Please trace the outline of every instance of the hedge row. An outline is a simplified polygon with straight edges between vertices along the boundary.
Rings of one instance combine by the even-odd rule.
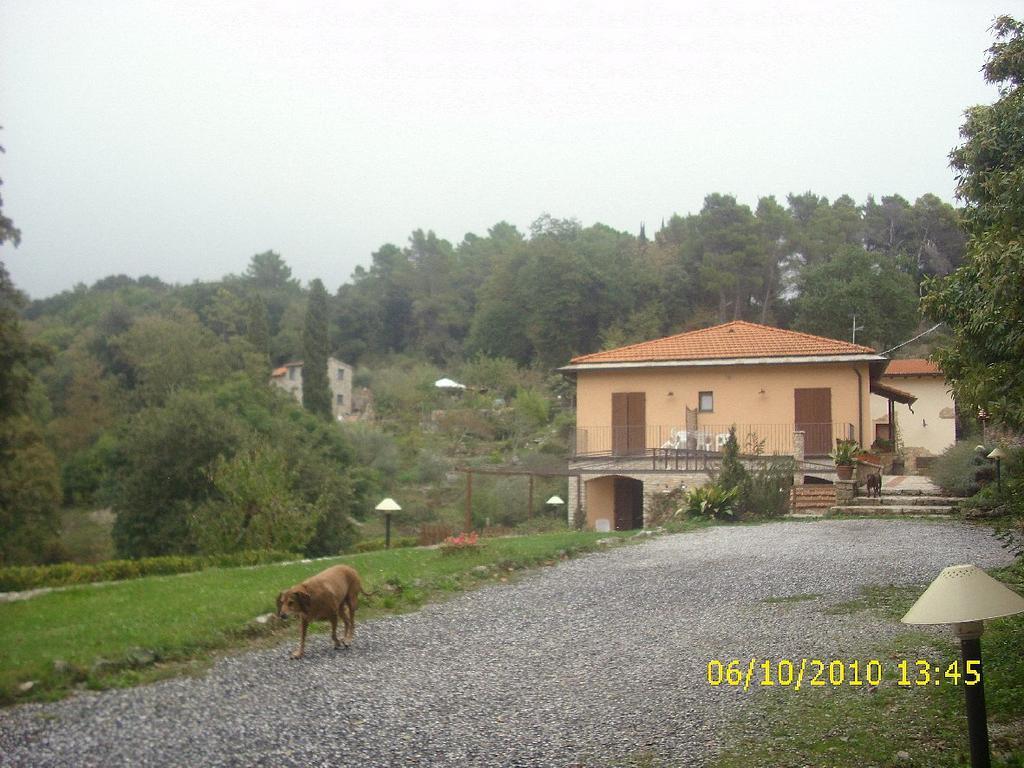
[[[367,539],[357,542],[351,550],[357,553],[362,553],[386,549],[386,540],[382,537],[373,539]],[[392,537],[390,544],[391,549],[415,547],[419,545],[419,541],[417,537],[407,536],[401,537]]]
[[[198,571],[213,567],[230,567],[249,566],[300,559],[301,555],[279,551],[248,551],[239,553],[201,556],[166,556],[146,558],[135,560],[113,560],[93,565],[66,563],[44,566],[12,566],[0,568],[0,592],[25,590],[39,588],[131,579],[145,576],[174,574]]]

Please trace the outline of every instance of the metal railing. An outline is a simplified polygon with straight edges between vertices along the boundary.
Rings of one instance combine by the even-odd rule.
[[[696,454],[720,454],[725,445],[731,427],[735,426],[740,455],[793,455],[796,425],[791,424],[753,424],[701,425],[695,430],[688,431],[679,425],[652,425],[577,427],[571,449],[572,457],[633,457]],[[846,423],[799,424],[805,440],[804,454],[808,456],[829,454],[838,440],[851,439],[854,433],[853,425]]]

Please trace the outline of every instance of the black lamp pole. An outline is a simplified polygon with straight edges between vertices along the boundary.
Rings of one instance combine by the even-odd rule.
[[[966,681],[968,666],[968,662],[975,662],[970,669],[978,671],[977,683],[964,686],[970,751],[972,768],[990,768],[989,738],[988,734],[982,670],[980,637],[983,630],[983,623],[979,621],[956,625],[956,632],[961,642],[962,668]]]

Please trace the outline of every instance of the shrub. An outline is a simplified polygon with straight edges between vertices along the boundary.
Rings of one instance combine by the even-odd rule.
[[[789,495],[794,470],[792,460],[784,458],[764,457],[755,460],[753,471],[748,470],[739,458],[739,450],[734,427],[732,427],[723,451],[722,468],[715,480],[715,485],[721,489],[736,491],[732,509],[734,515],[741,518],[776,517],[785,514],[788,509]],[[748,439],[747,451],[759,456],[764,445]]]
[[[190,533],[203,553],[223,553],[264,548],[271,549],[300,550],[309,541],[318,521],[317,510],[311,505],[306,505],[293,489],[294,481],[284,452],[263,441],[256,441],[230,458],[217,457],[207,475],[217,495],[203,504],[188,518]]]
[[[737,506],[738,515],[743,518],[760,517],[781,517],[789,511],[790,493],[793,482],[794,465],[792,459],[783,458],[766,458],[759,461],[741,488]]]
[[[735,512],[734,503],[739,493],[739,488],[723,488],[715,484],[709,484],[690,491],[687,498],[687,514],[691,517],[721,520],[735,520]]]
[[[729,428],[728,438],[723,448],[723,454],[721,470],[715,480],[717,485],[724,489],[734,488],[741,489],[747,479],[747,472],[739,458],[739,450],[735,426]]]
[[[931,465],[931,480],[947,493],[956,496],[970,496],[978,492],[990,479],[994,479],[994,468],[986,457],[989,449],[977,450],[977,444],[970,441],[961,441],[950,447]]]
[[[463,364],[459,372],[460,380],[471,386],[485,389],[492,397],[508,399],[514,394],[523,375],[514,360],[502,357],[493,358],[480,355]]]
[[[211,567],[232,567],[249,566],[298,559],[298,554],[280,551],[261,550],[209,556],[163,556],[133,560],[113,560],[93,565],[68,563],[46,566],[17,566],[0,568],[0,591],[18,591],[38,588],[123,580],[155,575],[166,575],[199,571]]]
[[[861,452],[860,444],[852,440],[843,440],[838,442],[836,448],[830,455],[834,462],[838,466],[853,466],[856,462]]]
[[[517,421],[529,428],[538,428],[546,425],[550,417],[550,402],[536,390],[528,388],[520,388],[517,392],[513,405]]]
[[[689,492],[684,484],[676,488],[663,493],[652,494],[650,501],[649,522],[652,527],[657,527],[665,525],[677,517],[678,513],[688,506]]]
[[[394,438],[372,425],[364,422],[341,423],[339,427],[348,439],[359,464],[377,471],[384,477],[395,477],[401,468],[401,455]]]
[[[479,551],[480,547],[478,534],[474,531],[449,537],[440,545],[440,550],[443,555],[454,555],[462,553],[473,552]]]
[[[356,543],[352,549],[355,553],[360,553],[383,550],[387,547],[385,538],[381,537],[380,538],[366,539]],[[407,536],[391,537],[391,549],[415,547],[419,545],[417,537]]]

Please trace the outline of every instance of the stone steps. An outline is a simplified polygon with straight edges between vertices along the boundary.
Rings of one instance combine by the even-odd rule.
[[[911,505],[893,504],[891,505],[854,505],[834,506],[829,509],[828,515],[858,515],[869,516],[876,515],[919,516],[949,516],[955,514],[957,510],[956,506],[942,505]]]
[[[880,497],[857,496],[846,506],[884,506],[890,503],[901,506],[939,506],[958,507],[962,499],[954,497],[908,494],[903,495],[889,494],[884,494]]]
[[[828,509],[836,504],[835,486],[823,484],[819,485],[811,485],[795,486],[792,493],[791,514],[798,516],[818,516],[824,514]]]

